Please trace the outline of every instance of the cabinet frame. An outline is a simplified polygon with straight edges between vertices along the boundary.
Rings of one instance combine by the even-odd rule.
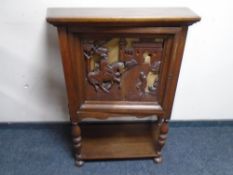
[[[65,74],[69,104],[69,108],[71,116],[71,120],[75,122],[81,121],[84,118],[107,118],[112,116],[119,117],[123,114],[128,115],[133,115],[139,117],[144,117],[150,115],[155,115],[169,119],[170,117],[172,107],[180,68],[187,30],[187,27],[122,27],[118,28],[98,27],[87,28],[83,27],[63,27],[58,29],[60,44],[60,48],[62,56],[64,70]],[[91,101],[85,100],[85,68],[85,61],[82,52],[79,36],[91,35],[110,36],[137,36],[141,34],[145,34],[152,37],[156,36],[165,37],[165,50],[164,67],[165,71],[160,83],[165,83],[164,89],[160,89],[159,92],[163,92],[162,100],[159,105],[157,102],[133,102],[111,101]]]
[[[161,151],[166,141],[168,132],[168,125],[170,118],[183,54],[188,27],[194,23],[202,19],[188,8],[49,8],[47,14],[47,22],[57,27],[60,49],[62,60],[68,98],[68,105],[71,123],[72,123],[72,137],[76,163],[79,166],[83,165],[84,160],[111,159],[136,158],[153,158],[156,163],[162,163],[162,158]],[[85,96],[86,92],[85,85],[86,81],[85,60],[81,43],[80,38],[87,36],[96,36],[100,37],[111,36],[118,37],[116,36],[126,37],[133,36],[139,38],[144,35],[151,37],[159,36],[164,38],[163,57],[158,88],[159,94],[155,101],[119,101],[121,100],[112,101],[103,99],[99,100],[87,100]],[[126,116],[136,116],[136,121],[126,123],[110,122],[106,119],[122,119]],[[144,122],[141,120],[149,116],[157,116],[156,120]],[[94,119],[93,123],[87,123],[86,118]],[[96,122],[96,119],[103,122]],[[143,91],[144,86],[140,87]],[[139,44],[139,47],[143,46]]]

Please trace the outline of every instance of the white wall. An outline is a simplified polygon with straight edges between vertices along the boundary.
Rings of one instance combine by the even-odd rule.
[[[214,0],[163,0],[159,1],[139,0],[130,1],[88,0],[23,0],[1,0],[0,7],[0,122],[29,121],[66,121],[69,119],[67,111],[67,103],[62,69],[58,47],[56,29],[45,22],[47,7],[83,7],[87,6],[98,7],[108,6],[117,7],[139,7],[143,6],[147,7],[172,6],[183,6],[190,7],[203,18],[201,22],[192,26],[189,31],[186,47],[172,115],[172,119],[177,120],[222,119],[233,119],[233,77],[233,25],[232,21],[233,17],[232,5],[230,0],[212,1]]]

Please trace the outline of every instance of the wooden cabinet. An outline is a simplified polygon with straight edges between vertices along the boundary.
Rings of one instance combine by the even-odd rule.
[[[168,131],[168,126],[178,78],[185,42],[188,26],[200,20],[200,17],[187,8],[126,8],[122,9],[112,8],[105,9],[97,8],[84,9],[72,8],[49,8],[47,16],[47,21],[57,27],[67,89],[70,116],[72,124],[72,132],[76,161],[77,165],[82,165],[84,160],[107,159],[138,158],[154,158],[155,162],[162,162],[161,150],[166,140]],[[123,121],[127,115],[129,117],[134,117],[134,120]],[[91,123],[88,119],[95,119]],[[151,120],[142,120],[149,117]]]

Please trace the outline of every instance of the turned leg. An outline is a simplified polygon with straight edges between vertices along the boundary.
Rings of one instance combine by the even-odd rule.
[[[84,162],[82,159],[81,154],[81,130],[78,124],[79,123],[72,123],[72,130],[73,144],[75,152],[75,161],[76,165],[80,167],[81,166],[85,163]]]
[[[161,151],[162,149],[165,144],[167,138],[168,130],[169,129],[168,126],[168,119],[160,118],[158,119],[159,133],[158,139],[156,144],[156,148],[158,152],[157,151],[158,155],[158,156],[154,158],[154,162],[156,163],[160,163],[164,160],[162,158]]]

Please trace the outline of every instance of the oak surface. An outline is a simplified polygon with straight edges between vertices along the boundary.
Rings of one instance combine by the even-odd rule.
[[[189,25],[200,20],[200,17],[191,10],[187,8],[49,8],[47,12],[47,20],[48,22],[56,25],[61,24],[71,23],[75,24],[84,23],[88,24],[93,23],[102,23],[111,24],[115,23],[117,25],[123,23],[126,25],[130,24],[143,23],[149,23],[153,25],[155,23],[175,25]]]

